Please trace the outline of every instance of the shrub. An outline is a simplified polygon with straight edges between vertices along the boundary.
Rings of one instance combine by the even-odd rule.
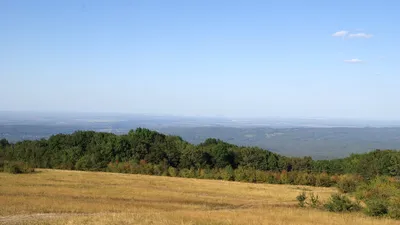
[[[332,212],[344,212],[359,211],[361,208],[359,204],[360,203],[353,203],[347,196],[339,194],[332,194],[329,200],[326,204],[324,204],[325,209]]]
[[[315,174],[308,174],[307,177],[307,185],[316,186],[316,178]]]
[[[178,173],[177,169],[173,167],[169,167],[168,169],[168,173],[170,175],[168,176],[175,177],[179,174]]]
[[[242,182],[247,181],[248,178],[246,173],[246,169],[244,167],[240,166],[235,170],[234,169],[234,173],[235,181],[240,181]]]
[[[387,214],[388,214],[388,202],[382,199],[370,199],[365,202],[366,204],[366,206],[365,213],[370,216],[383,216]]]
[[[0,172],[3,172],[4,170],[4,161],[0,159]]]
[[[114,163],[110,162],[107,166],[106,171],[110,172],[119,173],[133,173],[132,168],[132,166],[135,165],[128,162],[124,162],[120,163],[121,162],[116,162]]]
[[[388,212],[389,217],[393,218],[394,219],[400,219],[400,197],[396,197],[398,198],[393,198],[389,201]]]
[[[156,164],[154,165],[153,166],[153,171],[152,175],[154,175],[161,176],[163,173],[163,169],[161,165]]]
[[[185,168],[181,169],[179,172],[179,176],[181,177],[185,177],[186,178],[190,177],[190,174],[189,169]]]
[[[365,214],[372,216],[382,216],[387,215],[392,218],[400,219],[400,183],[392,180],[390,178],[382,176],[378,176],[368,182],[365,182],[357,188],[357,192],[355,193],[357,198],[364,201],[366,205]]]
[[[279,179],[277,177],[279,174],[278,173],[266,172],[266,183],[275,184],[279,183]]]
[[[75,167],[78,170],[89,170],[93,168],[93,163],[89,155],[86,155],[82,157],[76,162]]]
[[[316,176],[315,186],[322,187],[328,187],[332,186],[333,183],[330,176],[326,173],[322,173],[317,175]]]
[[[246,179],[244,180],[245,182],[256,183],[257,181],[257,174],[255,169],[250,167],[246,167],[244,170],[245,176]]]
[[[293,184],[291,185],[295,184],[295,180],[297,176],[298,173],[299,175],[299,172],[288,172],[287,175],[287,184]]]
[[[223,178],[220,170],[222,169],[215,168],[211,170],[211,174],[212,178],[210,179],[220,180],[224,179]]]
[[[305,207],[305,202],[307,198],[306,194],[307,193],[303,192],[296,197],[296,198],[298,202],[298,205],[301,207]]]
[[[221,173],[223,180],[229,181],[233,181],[234,179],[234,171],[232,167],[230,166],[232,165],[229,165],[225,167],[226,168],[222,170]]]
[[[293,176],[294,174],[294,179],[293,184],[300,185],[308,185],[308,174],[304,172],[293,173],[292,171]]]
[[[201,174],[202,178],[207,179],[214,179],[213,175],[213,171],[211,169],[207,168],[203,170],[202,169]]]
[[[213,177],[211,175],[211,170],[208,168],[202,169],[204,168],[199,168],[198,171],[198,178],[201,179],[213,179]]]
[[[357,186],[362,182],[361,178],[358,177],[353,175],[342,175],[337,182],[337,186],[342,193],[350,193],[356,191]]]
[[[144,160],[141,160],[140,164],[138,166],[139,171],[136,173],[140,174],[153,175],[154,173],[154,168],[152,164],[150,163],[146,163]],[[142,162],[144,161],[144,163]]]
[[[280,184],[288,184],[290,183],[288,175],[288,172],[285,170],[283,170],[280,175],[279,178],[280,176]]]
[[[314,193],[310,193],[310,205],[312,208],[316,208],[319,207],[320,203],[318,195],[314,195]]]
[[[256,182],[259,183],[267,183],[268,181],[268,176],[267,172],[261,170],[257,170],[255,171],[256,177]]]
[[[179,172],[179,176],[181,177],[188,178],[196,178],[196,174],[194,168],[189,169],[183,168],[185,169],[181,169]]]
[[[384,199],[388,200],[390,197],[395,196],[400,196],[400,183],[395,182],[391,182],[385,177],[376,177],[368,183],[365,183],[359,186],[357,190],[356,195],[359,199],[363,200],[374,199]]]
[[[27,164],[22,162],[5,162],[4,165],[4,172],[7,172],[13,174],[31,173],[35,172],[34,171],[34,168],[33,168]]]

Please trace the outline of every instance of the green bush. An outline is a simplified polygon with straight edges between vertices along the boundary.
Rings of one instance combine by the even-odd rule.
[[[280,179],[279,183],[282,184],[290,184],[290,181],[288,176],[288,172],[285,170],[283,170],[280,175],[279,177]]]
[[[175,177],[179,174],[178,173],[177,169],[173,167],[169,167],[168,169],[168,173],[170,175],[168,176]]]
[[[306,194],[307,193],[303,192],[296,197],[296,198],[298,202],[298,205],[301,207],[305,207],[305,202],[307,198]]]
[[[382,199],[389,200],[390,197],[396,196],[400,197],[400,183],[391,181],[386,177],[377,177],[367,183],[365,183],[361,185],[357,188],[357,192],[355,193],[357,197],[358,198],[362,200],[375,199]]]
[[[153,171],[152,175],[161,176],[163,173],[164,172],[162,166],[157,164],[156,164],[154,165],[153,166]]]
[[[93,168],[93,163],[89,155],[87,155],[82,157],[76,162],[75,167],[78,170],[89,170]]]
[[[181,177],[188,178],[196,178],[196,174],[195,173],[194,168],[189,169],[183,168],[185,169],[181,169],[179,172],[179,176]]]
[[[240,166],[235,170],[234,169],[234,173],[235,181],[246,182],[248,178],[247,179],[246,169],[244,167]]]
[[[201,175],[200,173],[201,178],[206,179],[214,179],[213,171],[211,169],[207,168],[202,170],[201,171]]]
[[[221,173],[223,180],[229,181],[233,181],[234,179],[234,171],[231,165],[229,165],[225,167],[226,168],[222,170]]]
[[[359,203],[355,203],[350,200],[347,196],[339,194],[332,194],[329,200],[326,204],[324,204],[325,209],[332,212],[344,212],[359,211],[361,208]]]
[[[400,197],[395,197],[397,198],[393,198],[389,201],[388,212],[389,217],[395,219],[400,219]]]
[[[362,180],[357,177],[353,175],[344,175],[340,177],[337,183],[337,186],[342,193],[350,193],[356,191],[357,187],[362,181]]]
[[[211,170],[212,178],[213,179],[218,180],[222,180],[223,178],[221,171],[220,170],[222,169],[215,168]]]
[[[387,214],[388,214],[388,202],[382,199],[367,199],[369,200],[365,201],[366,204],[365,213],[370,216],[383,216]]]
[[[256,182],[259,183],[267,183],[268,181],[268,176],[267,172],[260,170],[256,170],[255,172],[256,178]]]
[[[322,187],[328,187],[332,186],[333,183],[330,176],[326,173],[322,173],[317,175],[316,174],[315,186]]]
[[[318,195],[314,195],[314,193],[310,193],[310,201],[309,205],[313,208],[318,208],[320,204],[319,197]]]
[[[279,180],[277,179],[277,175],[273,173],[269,172],[266,172],[266,183],[275,184],[279,183]]]
[[[0,172],[3,172],[4,170],[4,161],[0,159]]]
[[[31,173],[35,172],[34,171],[34,168],[33,168],[27,164],[22,162],[5,162],[4,165],[4,172],[10,173],[13,174]]]
[[[315,174],[308,174],[307,177],[307,185],[314,186],[316,186],[316,178]]]
[[[298,185],[308,185],[308,174],[303,172],[299,172],[297,173],[298,172],[294,173],[293,172],[294,178],[293,184]]]

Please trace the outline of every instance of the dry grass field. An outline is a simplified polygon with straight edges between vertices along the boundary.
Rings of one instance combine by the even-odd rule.
[[[168,224],[261,224],[304,225],[308,224],[331,225],[351,225],[358,224],[373,225],[390,225],[399,224],[399,221],[371,218],[358,213],[346,214],[331,213],[312,209],[302,209],[297,207],[296,197],[302,190],[311,191],[319,195],[321,199],[326,199],[336,190],[332,188],[322,188],[280,185],[256,184],[207,180],[150,176],[92,172],[87,172],[52,170],[38,170],[38,173],[30,174],[16,175],[0,173],[0,224]]]

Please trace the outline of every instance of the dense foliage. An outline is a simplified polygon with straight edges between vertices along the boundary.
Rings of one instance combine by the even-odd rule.
[[[152,164],[161,164],[179,169],[188,168],[224,168],[228,166],[235,168],[241,166],[250,167],[259,170],[270,170],[275,171],[290,170],[311,170],[311,158],[290,159],[259,148],[238,147],[215,139],[209,139],[197,146],[188,143],[176,136],[169,136],[145,129],[139,128],[134,131],[132,130],[126,135],[88,131],[78,131],[69,135],[63,134],[53,135],[48,140],[23,141],[11,144],[3,140],[1,148],[4,156],[10,159],[27,162],[36,167],[90,170],[105,170],[110,162],[124,162],[133,161],[138,162],[142,160]]]
[[[8,161],[4,162],[0,165],[0,173],[1,171],[13,174],[32,173],[35,171],[29,164],[22,162],[17,162],[11,161],[13,162],[6,162]]]
[[[176,136],[170,136],[146,129],[139,128],[124,135],[117,135],[110,133],[87,131],[77,131],[71,134],[56,134],[47,139],[31,141],[26,140],[12,144],[4,139],[0,140],[0,162],[7,158],[11,160],[23,161],[35,167],[86,170],[97,170],[106,171],[110,163],[127,162],[139,164],[139,162],[155,165],[160,165],[164,168],[172,167],[178,170],[189,169],[221,169],[230,168],[236,170],[245,168],[259,171],[290,172],[320,173],[325,172],[330,175],[341,174],[358,174],[368,179],[377,175],[400,176],[400,152],[391,150],[378,150],[364,154],[353,154],[349,157],[342,159],[316,161],[309,157],[296,158],[283,156],[255,147],[243,147],[234,145],[215,139],[209,139],[198,145],[193,145]],[[307,179],[303,177],[297,179]]]
[[[347,212],[358,211],[362,208],[361,207],[358,203],[355,203],[351,200],[345,195],[337,194],[333,194],[330,198],[327,203],[324,204],[324,208],[329,211],[332,212]]]

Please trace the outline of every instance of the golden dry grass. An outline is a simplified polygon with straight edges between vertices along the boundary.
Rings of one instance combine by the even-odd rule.
[[[372,218],[357,214],[338,214],[309,209],[302,209],[297,207],[295,198],[302,190],[309,190],[319,195],[321,199],[326,199],[336,190],[332,188],[322,188],[282,185],[255,184],[209,180],[149,176],[93,172],[87,172],[52,170],[39,170],[39,173],[18,175],[0,173],[0,223],[11,224],[283,224],[288,225],[293,224],[350,225],[354,224],[381,225],[399,224],[399,221]]]

